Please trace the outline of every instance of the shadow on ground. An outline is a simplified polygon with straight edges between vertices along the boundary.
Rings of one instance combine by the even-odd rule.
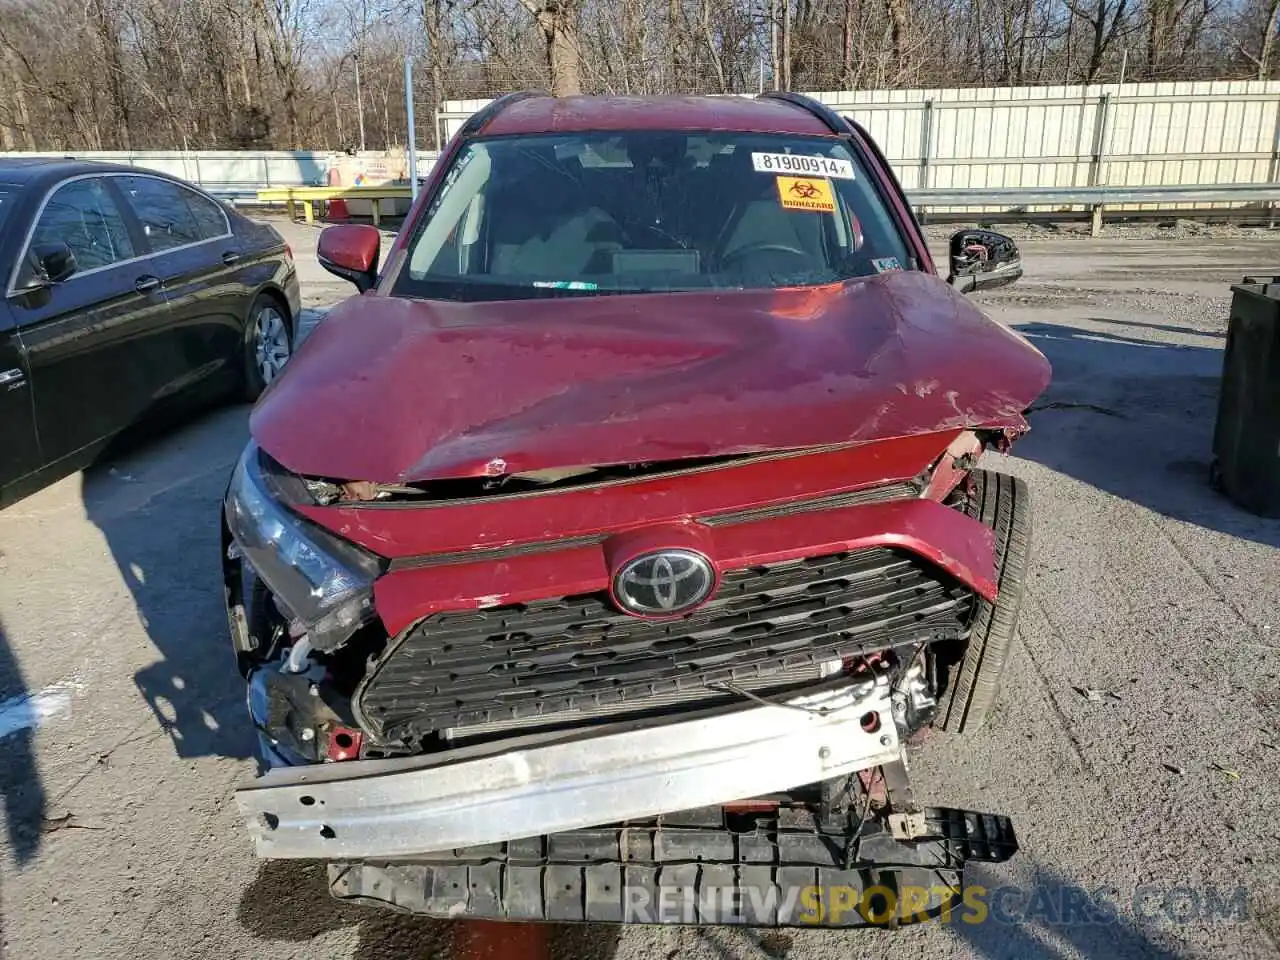
[[[218,409],[178,433],[164,435],[144,447],[127,448],[85,472],[82,496],[87,517],[101,530],[159,659],[134,675],[138,689],[173,742],[178,757],[212,756],[248,758],[255,756],[255,742],[244,706],[244,684],[236,671],[231,652],[221,587],[219,512],[228,477],[247,437],[245,407]]]
[[[1031,407],[1032,432],[1015,447],[1017,455],[1174,519],[1280,548],[1280,521],[1258,518],[1210,487],[1209,475],[1223,354],[1220,349],[1167,343],[1057,324],[1036,323],[1016,328],[1047,356],[1055,371],[1050,389]]]
[[[260,865],[258,876],[243,893],[236,918],[255,938],[304,944],[325,933],[351,927],[358,927],[358,944],[351,960],[392,960],[411,957],[415,960],[500,960],[507,958],[564,958],[568,960],[609,960],[615,955],[620,927],[606,924],[534,924],[441,920],[341,902],[329,896],[325,864],[301,861],[267,861]]]
[[[39,851],[46,808],[46,795],[36,762],[34,741],[37,704],[33,702],[19,665],[11,648],[2,622],[0,622],[0,805],[3,809],[8,847],[16,865],[20,868],[31,862]],[[3,955],[3,898],[0,890],[0,955]]]
[[[1029,875],[1014,885],[1002,880],[986,865],[978,864],[966,868],[965,886],[984,888],[985,920],[980,923],[966,922],[965,917],[976,915],[962,911],[949,925],[951,933],[984,960],[1064,960],[1077,957],[1113,960],[1179,960],[1184,954],[1161,943],[1157,931],[1139,926],[1127,912],[1132,905],[1132,891],[1087,890],[1052,868],[1033,862]],[[1150,904],[1143,899],[1144,913]],[[1231,922],[1226,918],[1219,918],[1216,922]]]
[[[1225,332],[1204,330],[1186,326],[1152,323],[1130,320],[1118,320],[1102,317],[1088,317],[1089,322],[1100,324],[1131,328],[1137,328],[1216,339],[1225,340],[1227,335]]]

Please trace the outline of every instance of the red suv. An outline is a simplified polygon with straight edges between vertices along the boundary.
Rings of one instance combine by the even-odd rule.
[[[448,145],[380,271],[378,232],[369,226],[331,226],[319,239],[320,262],[361,291],[328,314],[259,403],[225,499],[224,561],[229,621],[267,771],[237,794],[260,857],[327,859],[333,894],[435,915],[568,920],[853,924],[918,919],[949,909],[965,861],[1006,859],[1017,847],[1006,817],[917,804],[907,776],[905,744],[928,729],[972,732],[990,711],[1014,631],[1029,554],[1029,497],[1022,481],[978,466],[985,448],[1007,449],[1051,375],[1046,359],[1018,335],[984,316],[960,292],[1010,282],[1022,274],[1017,247],[1002,235],[970,229],[952,238],[950,282],[941,281],[900,187],[866,131],[800,95],[654,99],[513,94],[478,112]]]

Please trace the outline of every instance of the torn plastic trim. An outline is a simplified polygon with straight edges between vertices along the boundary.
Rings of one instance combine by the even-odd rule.
[[[237,803],[260,858],[331,858],[411,855],[655,816],[663,812],[724,803],[747,797],[779,792],[892,762],[901,756],[887,675],[852,683],[841,683],[777,704],[710,712],[676,722],[597,728],[607,732],[480,756],[464,749],[402,760],[370,760],[271,771],[236,793]]]
[[[857,863],[844,864],[849,827],[820,824],[805,807],[768,805],[753,813],[754,829],[728,823],[723,809],[679,812],[651,821],[537,837],[388,862],[342,861],[329,863],[330,892],[337,898],[435,917],[562,922],[566,921],[826,927],[887,926],[949,916],[958,907],[969,862],[1001,863],[1014,856],[1019,845],[1009,817],[970,810],[930,807],[914,817],[928,833],[915,840],[897,839],[880,817],[860,824]],[[930,901],[904,904],[900,893],[910,887],[929,892]],[[896,892],[901,909],[890,910],[875,897]]]

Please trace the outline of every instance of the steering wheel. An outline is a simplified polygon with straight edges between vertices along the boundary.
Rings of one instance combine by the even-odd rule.
[[[721,265],[723,266],[746,255],[757,253],[770,252],[785,253],[806,259],[811,258],[809,253],[796,247],[776,242],[758,241],[748,243],[721,257]]]

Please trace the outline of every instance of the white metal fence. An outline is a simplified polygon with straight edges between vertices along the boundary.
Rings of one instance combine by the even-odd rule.
[[[906,190],[963,189],[992,194],[1017,188],[1202,186],[1250,184],[1275,186],[1275,199],[1280,202],[1280,81],[1216,81],[1079,86],[823,92],[809,94],[866,127],[880,146]],[[490,101],[446,101],[438,117],[442,136],[451,136],[470,115]],[[1000,203],[984,209],[1004,209]]]

